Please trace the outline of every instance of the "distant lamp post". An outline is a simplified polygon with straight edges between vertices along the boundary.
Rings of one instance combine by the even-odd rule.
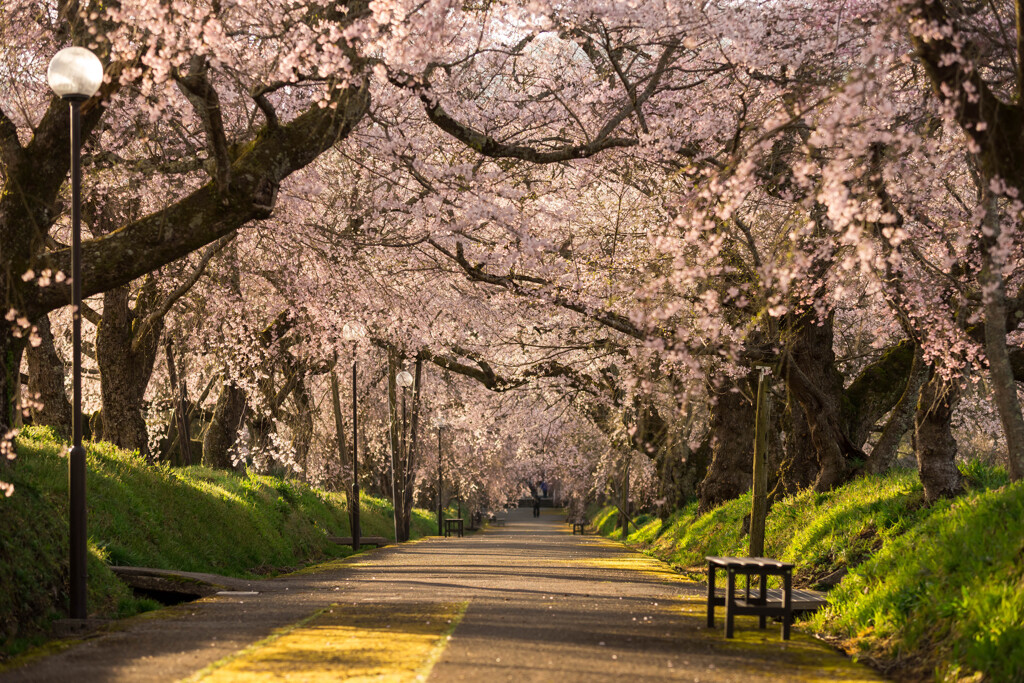
[[[351,531],[353,551],[358,551],[360,547],[361,532],[360,521],[360,493],[358,479],[358,435],[357,422],[358,418],[357,407],[357,361],[356,348],[359,341],[366,336],[366,327],[360,323],[352,321],[344,324],[342,334],[344,340],[351,343],[352,355],[352,485],[351,493],[352,499]]]
[[[412,386],[414,381],[412,374],[405,370],[403,370],[396,374],[396,385],[402,388],[402,429],[400,443],[400,448],[405,449],[406,445],[406,398],[408,388]],[[395,534],[396,542],[398,539],[398,530],[397,493],[395,471],[396,460],[394,451],[392,451],[392,483],[393,513],[395,528]]]
[[[437,428],[438,441],[437,458],[437,514],[438,536],[443,535],[443,494],[442,455],[442,430],[445,425],[442,420],[438,420],[436,424]]]
[[[97,92],[103,80],[103,66],[94,53],[82,47],[70,47],[59,51],[52,59],[47,70],[47,80],[54,93],[70,104],[72,243],[71,271],[73,330],[73,347],[72,354],[73,376],[72,425],[73,445],[69,455],[69,524],[70,618],[83,619],[87,616],[87,593],[86,570],[87,545],[86,502],[86,472],[85,451],[82,445],[81,400],[81,231],[80,221],[81,189],[81,119],[80,112],[81,104]]]

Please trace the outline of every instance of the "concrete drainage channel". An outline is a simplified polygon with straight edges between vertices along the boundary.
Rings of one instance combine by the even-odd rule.
[[[210,574],[174,571],[143,567],[132,567],[110,566],[111,571],[121,580],[129,586],[138,597],[147,597],[157,601],[164,605],[175,605],[214,595],[245,596],[256,596],[260,592],[252,589],[250,581]]]

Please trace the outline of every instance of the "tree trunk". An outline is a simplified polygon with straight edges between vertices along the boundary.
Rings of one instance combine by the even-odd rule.
[[[214,413],[203,439],[202,461],[205,466],[213,468],[227,469],[235,466],[232,461],[231,450],[236,442],[238,433],[242,427],[246,403],[245,392],[225,378],[222,382],[221,391],[214,409]]]
[[[728,386],[713,396],[715,402],[711,409],[710,439],[712,458],[705,477],[698,487],[699,512],[704,513],[726,501],[734,499],[749,490],[751,485],[750,455],[754,438],[755,413],[750,382],[752,376],[748,375],[736,384]]]
[[[155,281],[150,277],[143,286],[137,298],[134,312],[129,306],[130,291],[127,285],[110,290],[104,294],[104,312],[96,336],[96,357],[100,372],[103,438],[125,449],[135,450],[149,459],[148,433],[143,415],[144,398],[152,373],[163,325],[162,321],[156,322],[144,339],[140,339],[133,351],[133,336],[136,325],[144,317],[156,294]]]
[[[165,347],[168,372],[172,393],[177,399],[173,414],[173,419],[177,430],[180,458],[175,464],[181,466],[190,466],[195,462],[191,446],[191,428],[189,423],[187,391],[184,378],[179,378],[174,357],[172,341],[168,339]]]
[[[0,332],[0,398],[4,402],[0,411],[0,473],[8,464],[8,455],[14,456],[10,433],[16,425],[18,413],[20,409],[17,403],[17,394],[21,379],[20,367],[25,340],[13,336],[8,328]]]
[[[782,420],[785,426],[785,446],[774,469],[769,468],[770,503],[789,496],[812,486],[817,478],[819,469],[817,457],[804,411],[787,387],[785,403],[781,411],[783,415]]]
[[[983,233],[982,258],[983,266],[979,278],[983,287],[985,344],[993,395],[1006,441],[1010,480],[1018,481],[1024,478],[1024,421],[1007,344],[1005,285],[1002,273],[1003,263],[993,254],[1001,248],[998,243],[1001,230],[999,206],[995,198],[990,198],[985,223],[989,230]]]
[[[822,492],[830,490],[848,481],[854,473],[849,458],[865,459],[864,453],[851,441],[846,431],[848,427],[844,418],[844,396],[843,378],[836,368],[833,346],[833,322],[831,314],[825,321],[816,322],[812,313],[807,313],[797,321],[792,332],[791,346],[783,356],[782,373],[788,388],[803,408],[810,436],[818,461],[818,474],[814,484],[815,489]]]
[[[656,464],[658,475],[658,514],[663,520],[695,498],[698,484],[706,477],[708,465],[706,448],[691,450],[688,440],[691,416],[688,412],[682,421],[685,426],[681,429],[671,427],[652,414],[652,421],[660,422],[665,434],[662,447],[657,450]]]
[[[962,492],[962,480],[956,464],[957,444],[951,430],[951,419],[956,404],[960,397],[958,388],[943,381],[939,373],[934,373],[921,390],[915,418],[915,447],[920,479],[924,487],[926,499],[931,502],[943,497],[952,497]]]
[[[630,511],[629,501],[630,499],[630,472],[633,453],[627,450],[624,457],[620,495],[619,513],[619,523],[621,534],[623,539],[627,538],[629,533]]]
[[[36,321],[37,333],[41,340],[39,347],[26,346],[26,353],[29,377],[28,388],[31,395],[41,403],[41,407],[32,406],[31,415],[33,424],[49,426],[59,435],[65,438],[70,437],[71,417],[71,405],[66,392],[64,383],[67,373],[63,362],[56,351],[48,315],[43,315]]]
[[[313,436],[314,425],[313,420],[313,401],[307,389],[304,379],[300,377],[297,381],[292,394],[296,412],[289,416],[289,423],[296,462],[301,469],[301,478],[309,484],[308,457]]]
[[[881,474],[893,467],[898,455],[898,448],[905,434],[914,427],[915,414],[922,387],[929,377],[930,371],[922,356],[920,349],[915,349],[912,365],[904,392],[894,408],[884,429],[867,462],[867,470],[873,474]]]

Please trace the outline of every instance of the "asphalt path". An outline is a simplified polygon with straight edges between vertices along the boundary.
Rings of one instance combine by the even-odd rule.
[[[703,586],[678,580],[664,565],[595,535],[574,536],[559,511],[546,509],[538,519],[528,510],[511,511],[506,525],[460,538],[429,538],[364,553],[314,572],[232,586],[255,594],[219,595],[126,620],[61,652],[0,675],[0,681],[173,681],[185,678],[330,605],[465,603],[465,613],[429,671],[429,681],[590,681],[659,680],[718,681],[878,680],[872,672],[803,634],[782,643],[777,625],[761,632],[753,618],[739,620],[736,639],[726,641],[721,629],[707,630],[703,614]],[[345,670],[336,671],[338,681],[345,679]]]

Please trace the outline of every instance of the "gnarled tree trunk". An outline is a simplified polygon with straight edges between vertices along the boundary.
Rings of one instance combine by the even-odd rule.
[[[704,479],[698,487],[699,511],[705,512],[724,502],[735,498],[749,490],[752,482],[752,457],[755,417],[755,408],[752,401],[751,374],[736,384],[727,386],[713,397],[715,402],[711,409],[711,426],[710,431],[711,461]]]
[[[819,469],[818,461],[803,408],[787,389],[787,400],[783,409],[782,422],[786,425],[785,442],[785,451],[776,469],[769,468],[769,487],[772,489],[768,499],[773,502],[787,496],[792,495],[813,485],[817,478]]]
[[[896,461],[899,445],[906,433],[914,427],[915,415],[922,386],[928,380],[930,371],[922,356],[920,349],[916,349],[904,392],[894,408],[886,425],[867,462],[867,470],[874,474],[881,474],[891,468]]]
[[[791,346],[783,356],[782,373],[788,388],[803,408],[811,440],[817,456],[819,471],[813,487],[819,491],[827,491],[848,481],[854,472],[848,459],[853,458],[863,459],[864,455],[848,436],[844,416],[844,395],[843,378],[836,368],[833,346],[834,329],[831,315],[823,321],[816,321],[812,312],[801,316],[792,330]]]
[[[71,424],[71,405],[64,387],[66,371],[62,360],[56,351],[48,315],[43,315],[36,321],[37,333],[41,341],[38,347],[27,346],[26,355],[28,370],[28,390],[43,405],[31,408],[31,416],[33,424],[49,426],[58,434],[66,438],[70,436]]]
[[[915,446],[920,478],[925,490],[926,499],[930,502],[943,497],[952,497],[962,492],[962,479],[956,465],[957,443],[951,431],[952,414],[960,397],[959,388],[944,381],[938,373],[934,373],[921,390],[915,418]]]
[[[204,435],[202,459],[204,466],[225,469],[233,467],[231,450],[237,439],[237,434],[242,427],[246,403],[246,396],[243,390],[238,387],[228,379],[224,379],[211,421]]]
[[[136,326],[145,316],[157,295],[155,279],[147,278],[136,300],[134,310],[129,307],[130,291],[127,284],[105,292],[103,317],[97,330],[96,355],[100,370],[103,438],[125,449],[136,450],[148,457],[150,453],[146,424],[143,416],[144,396],[152,374],[163,324],[161,319],[151,326],[147,334],[132,346]]]

